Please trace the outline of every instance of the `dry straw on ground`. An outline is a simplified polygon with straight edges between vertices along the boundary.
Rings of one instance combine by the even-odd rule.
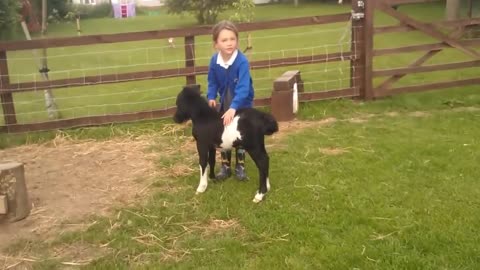
[[[186,163],[165,167],[159,166],[155,163],[161,158],[167,158],[177,155],[179,149],[172,144],[164,146],[162,152],[152,150],[158,143],[159,136],[122,137],[104,141],[85,140],[79,141],[71,139],[60,132],[53,141],[42,144],[35,144],[0,150],[0,161],[12,160],[24,163],[29,195],[33,207],[30,216],[24,220],[14,223],[6,223],[0,224],[0,249],[5,247],[20,237],[27,238],[38,236],[44,236],[51,232],[56,235],[70,229],[82,229],[89,225],[83,221],[87,215],[106,215],[113,206],[130,204],[135,202],[147,195],[151,188],[154,180],[190,174],[192,170]],[[155,184],[157,188],[169,190],[171,186],[166,179],[165,183]],[[189,146],[192,142],[187,141],[183,147],[183,151],[195,151]],[[168,127],[163,131],[169,134],[179,131]]]

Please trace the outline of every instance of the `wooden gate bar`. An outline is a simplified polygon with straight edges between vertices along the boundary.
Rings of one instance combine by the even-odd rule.
[[[384,0],[382,1],[386,1],[390,6],[406,4],[426,3],[437,2],[439,2],[439,0]],[[376,1],[378,0],[374,0]],[[381,1],[383,0],[379,0]]]
[[[431,43],[429,44],[415,45],[396,48],[377,49],[373,51],[374,56],[378,56],[394,54],[401,53],[407,53],[420,51],[431,50],[437,50],[447,48],[451,48],[450,46],[443,43]],[[477,40],[467,40],[460,42],[463,44],[467,46],[476,46],[480,45],[480,39],[475,39]]]
[[[382,97],[389,96],[397,94],[415,92],[419,92],[437,89],[443,88],[458,87],[470,85],[476,85],[480,84],[480,78],[474,78],[470,79],[452,81],[442,82],[427,84],[400,87],[394,88],[384,92],[378,93],[376,97]]]
[[[480,60],[473,60],[475,61],[470,61],[454,63],[442,64],[423,66],[419,66],[411,65],[410,67],[390,69],[380,70],[376,70],[372,73],[374,77],[389,76],[399,77],[411,73],[415,73],[428,72],[445,70],[454,69],[467,68],[480,66]],[[432,54],[439,51],[433,51]],[[425,56],[422,60],[426,58]]]
[[[429,27],[422,23],[415,20],[410,17],[403,14],[397,11],[384,2],[377,1],[377,7],[384,12],[391,16],[408,25],[412,26],[430,36],[440,40],[458,49],[466,54],[480,60],[480,54],[473,50],[463,45],[459,42],[455,40],[444,34],[436,29]]]
[[[383,91],[402,78],[407,74],[405,73],[399,73],[401,74],[396,74],[393,76],[387,79],[377,86],[376,90],[374,91],[377,93]],[[412,68],[420,66],[424,63],[429,59],[443,50],[441,49],[432,49],[411,64],[410,63],[409,67]],[[456,31],[453,35],[455,39],[456,38],[460,37],[462,33],[462,31]]]
[[[431,23],[425,23],[426,26],[431,27],[447,27],[445,28],[452,27],[463,27],[480,24],[480,18],[471,18],[467,19],[462,19],[450,21],[443,21]],[[415,27],[407,25],[401,24],[399,25],[393,25],[376,27],[374,31],[375,34],[379,34],[395,32],[400,32],[419,31]]]

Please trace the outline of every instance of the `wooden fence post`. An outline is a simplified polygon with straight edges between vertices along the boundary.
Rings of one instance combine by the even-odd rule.
[[[373,64],[373,41],[374,29],[373,20],[375,5],[375,1],[355,0],[351,0],[352,8],[352,39],[351,50],[354,57],[351,61],[351,87],[355,87],[358,89],[360,97],[365,100],[369,100],[374,98],[374,93],[372,80]]]
[[[3,112],[5,123],[6,126],[15,124],[17,123],[14,105],[13,100],[13,96],[11,92],[3,92],[8,88],[9,84],[9,76],[6,51],[2,50],[0,53],[0,96]]]
[[[195,36],[186,36],[185,39],[185,61],[186,59],[185,65],[187,68],[190,67],[194,69],[195,67]],[[196,78],[195,74],[191,75],[187,75],[186,78],[186,84],[188,85],[192,85],[196,84]]]
[[[296,70],[286,72],[276,79],[273,84],[273,90],[271,98],[271,111],[273,115],[277,121],[289,121],[295,118],[296,111],[298,104],[298,92],[303,92],[303,82],[301,79],[300,71]],[[295,83],[297,88],[297,93],[294,92],[294,87]]]

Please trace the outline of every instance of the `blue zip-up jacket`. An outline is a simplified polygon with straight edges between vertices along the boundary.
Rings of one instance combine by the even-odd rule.
[[[243,108],[248,108],[253,107],[254,92],[252,79],[250,73],[248,60],[244,54],[239,51],[238,52],[237,56],[231,66],[228,67],[228,70],[216,63],[219,56],[219,53],[214,54],[209,65],[207,98],[210,100],[215,100],[218,93],[220,96],[220,103],[223,104],[223,100],[227,89],[231,89],[233,98],[230,107],[236,110]]]

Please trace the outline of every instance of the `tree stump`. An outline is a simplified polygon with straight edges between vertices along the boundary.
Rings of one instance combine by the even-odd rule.
[[[31,209],[31,205],[29,201],[24,173],[24,166],[22,163],[14,162],[7,162],[3,163],[0,163],[0,223],[4,221],[14,222],[23,219],[29,215]]]

